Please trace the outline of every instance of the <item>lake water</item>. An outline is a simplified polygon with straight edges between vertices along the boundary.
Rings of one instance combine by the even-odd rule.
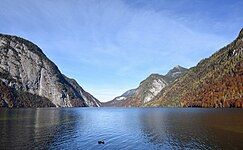
[[[40,109],[0,109],[0,130],[1,134],[0,145],[0,149],[31,149],[35,148],[40,149],[139,149],[194,149],[243,149],[243,109],[211,109],[189,108],[100,108],[44,108]],[[98,144],[98,140],[104,140],[106,144]]]

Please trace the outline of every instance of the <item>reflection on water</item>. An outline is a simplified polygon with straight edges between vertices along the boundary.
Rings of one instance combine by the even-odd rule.
[[[243,109],[195,109],[189,108],[185,109],[141,108],[62,108],[44,108],[42,109],[0,109],[0,123],[1,141],[0,149],[12,149],[16,148],[23,149],[32,148],[42,149],[121,149],[180,149],[184,148],[191,149],[243,149]],[[97,143],[98,140],[103,140],[106,142],[103,146]]]

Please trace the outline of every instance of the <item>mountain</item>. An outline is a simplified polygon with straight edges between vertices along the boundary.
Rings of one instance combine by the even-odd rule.
[[[121,100],[124,100],[128,98],[129,97],[133,96],[135,94],[136,90],[137,89],[132,89],[125,92],[125,93],[120,96],[117,97],[113,100],[119,100],[117,101]]]
[[[63,75],[68,82],[78,91],[84,100],[87,105],[90,106],[95,107],[99,107],[101,106],[101,102],[89,93],[84,90],[74,79],[69,78],[64,75]]]
[[[178,78],[184,74],[187,70],[187,69],[180,66],[176,66],[167,73],[166,75],[152,74],[140,83],[139,87],[135,89],[130,90],[119,96],[115,98],[111,101],[104,103],[103,106],[115,106],[119,107],[123,106],[128,107],[135,106],[137,107],[142,105],[147,102],[151,101],[163,88],[172,83]]]
[[[98,106],[100,106],[100,102],[91,95],[83,90],[78,84],[75,80],[67,78],[61,73],[56,65],[50,60],[46,56],[39,47],[31,42],[20,37],[0,34],[0,93],[0,107],[68,107]]]
[[[107,107],[123,107],[125,102],[131,99],[134,94],[135,94],[136,90],[137,89],[132,89],[125,92],[125,93],[120,96],[117,97],[110,101],[102,103],[102,106]]]
[[[145,104],[144,106],[152,106],[175,107],[243,107],[243,28],[239,34],[239,35],[233,42],[219,50],[210,57],[202,60],[194,67],[190,68],[188,72],[177,80],[172,84],[163,89],[153,100]]]
[[[178,78],[182,76],[188,69],[182,67],[178,65],[177,66],[170,70],[165,76],[168,83],[172,83],[173,82]]]

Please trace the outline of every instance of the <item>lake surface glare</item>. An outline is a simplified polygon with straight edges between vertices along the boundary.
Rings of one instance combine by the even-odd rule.
[[[214,109],[192,108],[42,108],[38,109],[0,109],[0,130],[1,134],[0,143],[0,149],[113,149],[135,149],[139,150],[146,149],[243,149],[243,109]],[[105,144],[98,144],[98,140],[104,140]]]

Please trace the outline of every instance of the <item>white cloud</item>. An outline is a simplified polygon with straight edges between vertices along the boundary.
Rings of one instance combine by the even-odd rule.
[[[239,12],[234,14],[234,20],[227,18],[223,21],[213,19],[204,14],[205,11],[201,10],[186,9],[186,7],[195,8],[199,7],[203,2],[180,1],[175,3],[177,5],[170,5],[170,1],[141,1],[105,0],[68,0],[44,0],[40,1],[30,0],[21,1],[15,0],[1,0],[0,18],[1,32],[15,34],[22,36],[38,44],[43,50],[59,67],[64,73],[69,74],[77,79],[82,83],[84,87],[98,98],[107,100],[121,94],[136,85],[150,73],[165,73],[172,67],[179,64],[188,67],[195,65],[201,59],[210,55],[218,49],[227,43],[233,38],[213,31],[227,29],[231,31],[233,27],[237,27],[242,21],[236,17]],[[226,8],[221,10],[229,12]],[[106,90],[99,90],[103,88]]]

